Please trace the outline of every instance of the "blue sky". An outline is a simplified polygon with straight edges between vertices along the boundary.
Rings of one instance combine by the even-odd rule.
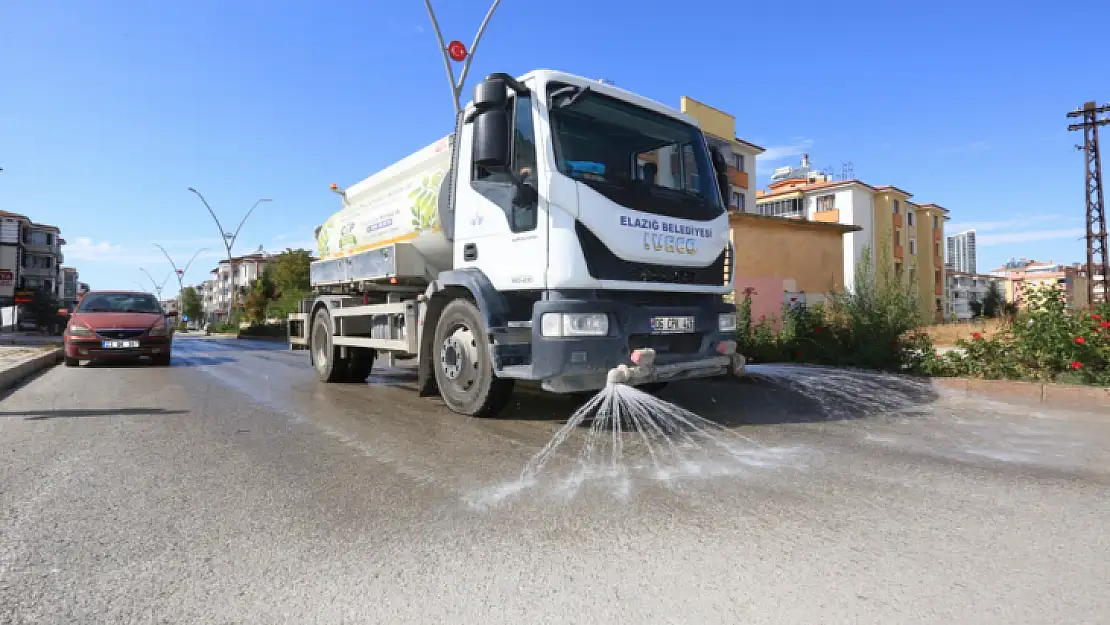
[[[60,226],[67,241],[66,259],[93,288],[130,287],[145,281],[140,266],[162,279],[171,269],[153,243],[163,243],[181,264],[202,247],[211,248],[190,269],[187,282],[197,282],[223,253],[216,228],[188,186],[200,188],[223,221],[236,223],[258,197],[274,198],[246,223],[235,252],[311,245],[312,230],[339,206],[328,184],[349,185],[450,131],[451,105],[442,62],[421,0],[308,2],[199,0],[177,3],[0,0],[0,197],[0,208]],[[978,226],[982,272],[1015,255],[1069,262],[1084,259],[1082,162],[1064,114],[1087,100],[1110,101],[1110,57],[1076,12],[1054,3],[952,2],[758,3],[699,0],[627,2],[504,0],[479,49],[471,76],[551,67],[603,79],[674,106],[685,94],[737,115],[739,136],[769,149],[760,162],[760,186],[774,167],[793,163],[807,151],[818,168],[852,161],[856,177],[874,185],[894,184],[953,211],[949,229]],[[439,0],[435,7],[446,36],[469,42],[488,5],[486,0]]]

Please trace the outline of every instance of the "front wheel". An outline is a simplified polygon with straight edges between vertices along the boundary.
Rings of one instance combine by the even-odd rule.
[[[66,356],[64,359],[64,365],[67,367],[75,367],[79,366],[79,359]]]
[[[513,389],[513,380],[498,378],[494,375],[486,333],[479,309],[474,303],[464,299],[457,299],[448,303],[443,310],[435,329],[433,360],[436,382],[442,398],[451,411],[470,416],[493,417],[507,405]]]

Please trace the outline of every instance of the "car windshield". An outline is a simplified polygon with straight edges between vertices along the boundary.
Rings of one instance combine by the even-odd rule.
[[[105,312],[124,313],[141,313],[162,314],[163,310],[157,299],[153,295],[138,293],[90,293],[83,298],[76,312],[83,313]]]
[[[549,87],[556,165],[560,172],[587,185],[618,203],[637,210],[686,219],[709,220],[721,215],[724,210],[703,136],[696,127],[678,120],[623,101],[599,94],[588,88],[552,83]]]

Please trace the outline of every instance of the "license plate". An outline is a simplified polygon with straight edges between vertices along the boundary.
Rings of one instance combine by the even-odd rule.
[[[135,340],[104,340],[101,346],[106,349],[120,349],[139,348],[139,341]]]
[[[653,317],[650,319],[651,327],[653,333],[693,333],[695,330],[695,319],[692,315],[685,317]]]

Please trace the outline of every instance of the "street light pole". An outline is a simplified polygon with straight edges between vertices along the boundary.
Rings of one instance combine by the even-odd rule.
[[[187,189],[199,197],[220,231],[221,239],[224,243],[229,264],[229,322],[232,318],[232,312],[235,310],[238,298],[238,294],[235,288],[235,278],[233,262],[232,249],[243,225],[258,205],[264,202],[271,202],[273,199],[265,198],[259,199],[246,213],[233,233],[226,231],[213,210],[202,194],[192,186]]]
[[[202,248],[196,251],[185,266],[184,269],[179,269],[165,248],[159,244],[155,244],[163,253],[173,268],[177,277],[179,284],[179,291],[183,291],[183,279],[191,264],[199,254],[208,250],[208,248]]]
[[[146,275],[151,282],[154,289],[160,302],[162,299],[162,291],[166,282],[168,282],[170,275],[167,275],[163,281],[160,286],[151,275],[151,274],[144,269],[143,267],[138,268]]]
[[[449,81],[456,117],[462,112],[461,103],[461,93],[473,59],[484,32],[496,9],[500,5],[500,0],[494,0],[479,28],[469,50],[466,54],[466,58],[457,82],[451,62],[452,58],[448,46],[444,40],[430,0],[424,0],[442,54]]]

